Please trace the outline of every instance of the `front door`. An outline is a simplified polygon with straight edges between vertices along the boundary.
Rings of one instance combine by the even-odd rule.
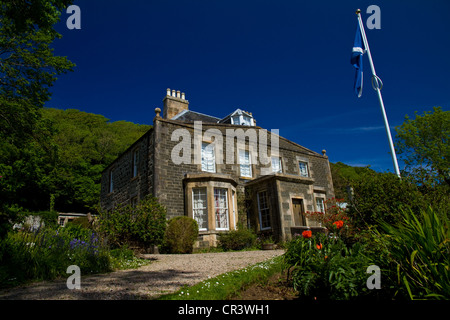
[[[295,226],[306,226],[306,222],[304,214],[303,204],[303,200],[301,199],[292,199],[292,203],[294,219]]]

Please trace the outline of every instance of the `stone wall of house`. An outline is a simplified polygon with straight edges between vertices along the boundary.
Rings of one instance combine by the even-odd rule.
[[[201,164],[194,164],[194,125],[160,118],[154,122],[155,134],[155,194],[168,210],[168,218],[185,214],[183,179],[187,173],[201,173]],[[334,196],[329,165],[327,157],[318,154],[280,137],[279,144],[279,152],[282,159],[283,174],[299,177],[298,161],[304,161],[308,163],[309,171],[315,186],[324,191],[328,197]],[[240,186],[244,186],[250,181],[261,176],[261,165],[252,164],[253,179],[240,177],[240,168],[237,162],[227,164],[227,150],[235,146],[234,158],[238,157],[236,138],[234,142],[226,139],[227,130],[242,129],[260,129],[256,127],[245,127],[226,124],[208,124],[202,123],[202,136],[204,141],[213,141],[211,137],[205,139],[205,132],[211,131],[222,134],[223,140],[222,156],[223,164],[216,164],[216,173],[227,174],[237,181]],[[191,150],[191,160],[187,163],[175,164],[171,157],[174,147],[176,151],[183,148]],[[172,133],[176,130],[182,130],[190,139],[179,138],[172,142]],[[252,147],[254,152],[258,152],[257,145],[251,145],[247,142],[246,150]],[[308,187],[308,196],[312,197],[313,189]],[[307,210],[315,210],[311,206],[312,200]],[[270,131],[268,131],[268,140],[270,143]],[[268,153],[270,156],[270,145]]]
[[[132,203],[141,199],[146,195],[152,192],[153,186],[153,180],[148,178],[153,176],[153,170],[152,165],[153,161],[153,130],[151,129],[139,139],[114,161],[109,167],[105,169],[102,175],[101,188],[100,205],[103,210],[110,210],[114,207],[120,204],[127,205]],[[133,156],[135,151],[138,151],[138,170],[137,175],[133,178]],[[111,171],[113,180],[113,190],[110,192],[110,175]]]
[[[133,199],[140,200],[147,194],[154,194],[167,209],[167,218],[188,214],[185,189],[186,175],[202,172],[200,163],[194,163],[194,124],[164,119],[158,116],[154,118],[153,128],[137,141],[103,172],[101,186],[101,207],[107,211],[119,204],[131,204]],[[257,201],[256,193],[265,189],[268,193],[271,216],[271,225],[276,239],[287,239],[291,233],[291,228],[295,226],[292,210],[292,199],[302,199],[305,211],[315,211],[315,194],[319,194],[326,198],[332,198],[334,194],[328,158],[283,138],[279,138],[279,155],[282,160],[283,173],[274,175],[273,177],[262,175],[262,167],[271,167],[271,162],[265,166],[252,162],[252,179],[240,177],[240,167],[236,160],[238,157],[237,140],[227,140],[227,130],[259,130],[259,127],[246,127],[227,124],[210,124],[202,123],[202,140],[211,142],[217,138],[213,135],[208,137],[206,133],[222,135],[222,164],[216,164],[216,175],[227,175],[237,182],[236,188],[241,194],[244,188],[251,189],[253,214],[249,224],[259,229]],[[186,163],[175,164],[172,159],[173,153],[183,149],[192,153]],[[134,150],[139,150],[139,171],[137,177],[133,177],[133,154]],[[299,160],[307,163],[310,176],[306,178],[300,177]],[[227,163],[227,150],[234,148],[234,163]],[[258,143],[252,144],[246,143],[245,149],[258,153]],[[113,191],[109,193],[109,174],[113,171],[114,187]],[[174,134],[175,130],[185,136],[176,138]],[[267,131],[267,138],[270,143],[270,131]],[[272,152],[269,145],[268,156]]]

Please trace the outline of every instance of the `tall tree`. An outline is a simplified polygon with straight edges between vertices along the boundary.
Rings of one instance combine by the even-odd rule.
[[[433,186],[445,184],[450,187],[450,146],[449,142],[450,132],[450,111],[443,111],[441,107],[434,107],[432,112],[427,111],[420,115],[415,111],[415,119],[411,119],[406,115],[404,124],[396,128],[397,136],[396,143],[398,152],[401,157],[407,166],[407,172],[416,178],[420,184]]]
[[[58,21],[61,9],[72,1],[62,0],[0,0],[0,128],[0,139],[6,139],[14,145],[32,137],[40,115],[38,111],[50,97],[50,88],[59,75],[73,69],[74,65],[65,57],[55,56],[50,46],[54,40],[61,37],[52,27]]]
[[[50,88],[59,75],[73,69],[74,65],[65,57],[55,56],[50,46],[53,41],[62,36],[54,30],[53,26],[59,19],[61,10],[72,2],[69,0],[0,0],[0,231],[5,230],[4,225],[13,218],[11,207],[26,199],[28,191],[38,193],[42,189],[36,188],[36,181],[45,174],[48,169],[52,153],[52,146],[48,133],[49,129],[45,122],[41,121],[40,110],[51,97]]]

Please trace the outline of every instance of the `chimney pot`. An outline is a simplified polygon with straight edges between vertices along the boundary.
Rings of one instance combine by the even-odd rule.
[[[179,89],[177,92],[177,98],[181,98],[181,93]]]
[[[185,94],[183,91],[181,94],[181,99],[185,100]]]
[[[172,97],[176,97],[176,93],[175,90],[172,90]]]
[[[170,88],[167,88],[167,96],[170,96]]]

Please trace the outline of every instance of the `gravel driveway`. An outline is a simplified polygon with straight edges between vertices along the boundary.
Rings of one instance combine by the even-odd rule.
[[[260,251],[228,252],[180,255],[164,254],[155,255],[149,254],[144,256],[152,261],[150,264],[137,269],[125,270],[104,274],[81,277],[81,289],[69,290],[66,285],[66,279],[55,281],[47,281],[0,291],[0,299],[51,300],[102,300],[153,299],[163,294],[175,292],[185,285],[192,285],[211,277],[248,266],[283,254],[285,250],[264,250]]]

